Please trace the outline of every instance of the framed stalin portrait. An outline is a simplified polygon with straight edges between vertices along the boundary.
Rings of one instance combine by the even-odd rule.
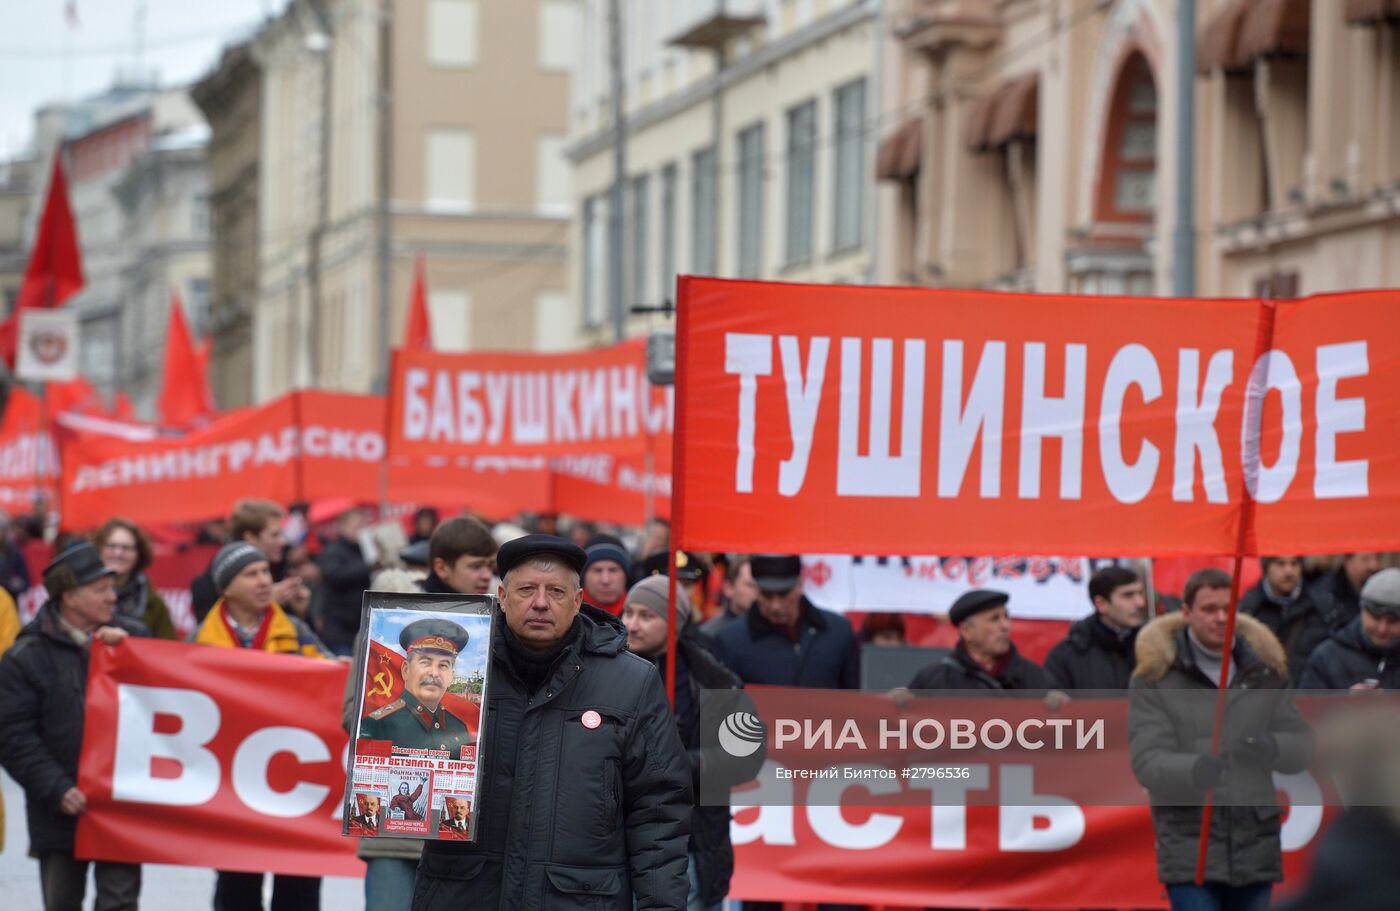
[[[486,744],[482,742],[495,603],[492,596],[365,592],[360,640],[352,673],[359,682],[356,713],[358,725],[351,743],[347,781],[348,798],[343,833],[366,837],[449,838],[468,841],[474,838],[477,771]],[[378,795],[383,814],[370,834],[359,795]]]

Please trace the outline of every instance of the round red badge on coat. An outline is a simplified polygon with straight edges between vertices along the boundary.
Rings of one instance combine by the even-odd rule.
[[[597,711],[590,710],[581,715],[581,722],[584,727],[588,729],[596,729],[601,723],[601,717]]]

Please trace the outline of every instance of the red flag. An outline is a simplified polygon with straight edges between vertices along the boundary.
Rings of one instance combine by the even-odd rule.
[[[44,404],[50,420],[57,415],[65,413],[76,413],[88,415],[107,416],[107,410],[100,394],[86,378],[80,376],[72,381],[47,383],[44,387]]]
[[[158,402],[159,421],[167,427],[183,427],[213,415],[216,410],[207,377],[207,358],[194,343],[185,320],[178,292],[172,292],[169,324],[167,334],[162,393]]]
[[[363,713],[367,715],[400,697],[403,691],[401,668],[404,660],[403,656],[381,643],[370,641]],[[442,700],[442,706],[464,723],[473,734],[478,732],[480,721],[480,707],[471,693],[447,693]]]
[[[26,307],[56,308],[84,286],[80,252],[73,218],[69,203],[61,152],[54,154],[54,164],[44,209],[39,224],[35,242],[13,311],[0,327],[0,355],[13,367],[18,333],[18,313]]]
[[[433,351],[430,317],[428,309],[424,257],[420,254],[416,261],[414,283],[411,294],[408,317],[403,346],[407,350]]]
[[[115,397],[112,412],[112,416],[115,420],[133,423],[138,421],[134,407],[128,396],[122,392],[118,392]]]

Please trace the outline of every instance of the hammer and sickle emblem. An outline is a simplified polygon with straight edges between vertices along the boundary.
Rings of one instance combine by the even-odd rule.
[[[373,696],[382,696],[387,697],[391,695],[390,676],[383,671],[375,675],[374,680],[375,686],[370,689],[368,695]]]

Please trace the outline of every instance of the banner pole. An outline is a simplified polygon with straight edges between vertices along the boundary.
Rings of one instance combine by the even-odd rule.
[[[378,477],[378,500],[379,512],[381,519],[387,510],[388,500],[390,457],[390,446],[392,422],[392,398],[395,388],[392,381],[395,371],[397,356],[397,351],[390,353],[384,392],[383,424],[381,430],[384,446],[384,456],[379,466]]]
[[[677,391],[674,398],[676,412],[672,441],[673,480],[671,517],[672,521],[669,545],[667,655],[665,681],[668,700],[674,711],[675,703],[676,669],[678,658],[676,651],[677,581],[677,549],[685,543],[684,530],[686,491],[686,449],[684,437],[686,429],[686,397],[678,392],[685,386],[688,360],[688,276],[680,276],[678,280],[676,318],[676,339],[674,387]]]
[[[1216,757],[1220,755],[1230,667],[1236,629],[1243,560],[1253,532],[1255,501],[1250,492],[1249,478],[1258,476],[1260,460],[1259,450],[1266,376],[1261,376],[1256,395],[1253,368],[1272,347],[1275,327],[1276,307],[1271,301],[1261,301],[1262,309],[1255,352],[1245,390],[1244,411],[1248,429],[1242,441],[1243,470],[1238,532],[1233,560],[1231,590],[1212,732],[1211,755]],[[1205,793],[1199,838],[1195,878],[1196,885],[1203,885],[1204,881],[1214,805],[1214,788]],[[1251,396],[1257,398],[1257,406],[1250,412]]]
[[[304,448],[305,431],[302,402],[303,390],[298,389],[292,393],[293,421],[297,435],[297,447],[294,466],[294,486],[296,493],[295,500],[302,501],[307,500],[305,481]]]

